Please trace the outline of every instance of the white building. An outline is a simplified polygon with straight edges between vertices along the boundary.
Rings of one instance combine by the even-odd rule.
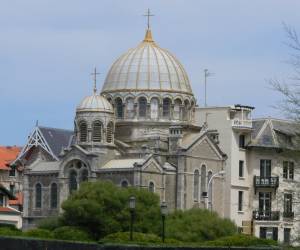
[[[196,113],[196,120],[200,122],[206,121],[208,128],[218,130],[219,146],[228,157],[225,165],[226,176],[225,180],[226,186],[224,199],[225,215],[236,222],[241,231],[264,238],[270,238],[286,243],[291,242],[296,243],[299,232],[299,188],[300,174],[299,169],[300,125],[295,122],[275,119],[256,119],[252,120],[251,115],[252,107],[239,105],[234,106],[197,108]]]

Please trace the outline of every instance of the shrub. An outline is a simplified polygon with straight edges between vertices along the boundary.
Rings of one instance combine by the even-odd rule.
[[[161,244],[162,242],[162,238],[154,234],[147,234],[136,232],[133,233],[133,240],[132,242],[129,240],[130,234],[129,232],[119,232],[117,233],[111,234],[106,236],[102,241],[101,239],[101,243],[105,242],[114,243],[129,243],[148,244]],[[181,242],[177,240],[173,239],[165,239],[165,243],[171,244],[175,244],[180,245]]]
[[[121,188],[108,181],[98,181],[96,182],[86,182],[81,185],[79,190],[71,195],[62,205],[64,212],[62,216],[63,224],[65,225],[79,227],[89,232],[96,240],[112,233],[129,231],[130,225],[130,212],[128,207],[129,197],[133,194],[136,198],[136,202],[134,231],[145,233],[159,233],[160,229],[160,213],[159,196],[148,191],[135,188]]]
[[[209,240],[214,240],[221,237],[230,236],[236,234],[236,226],[233,222],[228,219],[224,219],[219,217],[217,213],[202,209],[195,208],[185,211],[176,211],[168,216],[166,220],[166,236],[172,238],[177,239],[183,242],[201,242]]]
[[[136,242],[152,243],[156,243],[161,242],[161,238],[156,235],[152,234],[147,234],[135,232],[133,234],[133,241]],[[127,242],[129,241],[130,233],[128,232],[117,232],[119,233],[114,233],[106,236],[103,240],[103,241],[112,242]]]
[[[51,217],[43,219],[38,222],[38,228],[43,229],[49,230],[51,231],[59,227],[63,226],[60,218],[58,217]]]
[[[9,227],[11,226],[7,227],[1,226],[0,229],[0,235],[5,236],[20,236],[22,235],[22,231],[18,229],[15,227]]]
[[[23,233],[23,236],[28,237],[41,238],[45,239],[49,239],[53,238],[53,233],[51,231],[44,229],[32,229]]]
[[[221,238],[214,241],[209,241],[205,243],[205,245],[210,246],[239,246],[243,247],[254,246],[276,246],[277,244],[277,242],[272,240],[266,239],[262,239],[251,236],[250,236],[239,234],[231,236]]]
[[[78,241],[92,241],[91,237],[90,236],[87,232],[75,227],[68,226],[64,226],[62,227],[57,228],[53,231],[53,235],[55,239],[63,240]]]

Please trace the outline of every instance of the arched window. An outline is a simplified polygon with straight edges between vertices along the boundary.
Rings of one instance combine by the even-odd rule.
[[[149,191],[153,193],[155,192],[155,186],[153,182],[151,182],[153,181],[149,182]]]
[[[115,101],[116,107],[116,112],[117,118],[123,118],[123,104],[121,98],[117,98]]]
[[[184,101],[183,114],[183,120],[186,121],[189,119],[189,111],[190,105],[188,100],[186,100]]]
[[[212,202],[211,204],[212,200],[212,181],[211,181],[208,188],[209,188],[208,192],[207,196],[208,194],[208,202],[210,205],[211,207]],[[212,172],[210,170],[207,175],[207,182],[208,184],[212,176]]]
[[[121,187],[123,188],[127,188],[128,186],[128,181],[127,180],[123,180],[121,183]]]
[[[180,99],[176,99],[175,101],[174,108],[173,118],[176,120],[180,120],[181,118],[181,107],[182,103]]]
[[[195,104],[192,100],[191,105],[190,116],[190,120],[194,121],[195,113]]]
[[[80,174],[80,182],[88,181],[88,171],[85,167],[84,170],[83,168]]]
[[[82,121],[79,126],[80,134],[80,141],[82,142],[86,142],[87,140],[87,126],[86,122]]]
[[[99,121],[95,121],[93,124],[92,137],[92,141],[95,142],[101,142],[102,138],[102,123]]]
[[[202,197],[204,192],[206,192],[206,166],[204,165],[202,165],[201,170],[201,197]]]
[[[113,124],[111,121],[107,126],[106,137],[106,141],[109,143],[111,143],[113,138]]]
[[[77,190],[77,172],[74,170],[70,170],[69,177],[69,192],[72,193],[72,192]]]
[[[58,190],[57,185],[56,183],[52,183],[51,186],[50,202],[51,208],[57,208],[57,203],[59,202],[57,201],[58,195]]]
[[[163,101],[163,117],[169,119],[170,117],[170,112],[171,100],[168,98],[164,98]]]
[[[145,97],[141,97],[138,99],[139,109],[139,117],[146,117],[147,107],[147,99]]]
[[[35,190],[35,207],[37,208],[41,208],[42,206],[42,187],[40,183],[38,183],[37,185],[36,183]]]
[[[199,170],[195,170],[194,173],[194,200],[197,201],[199,200]]]
[[[152,98],[150,104],[150,115],[151,119],[158,119],[159,115],[159,102],[157,98]]]
[[[128,98],[126,101],[126,117],[130,119],[134,118],[135,113],[134,110],[134,102],[133,98]]]

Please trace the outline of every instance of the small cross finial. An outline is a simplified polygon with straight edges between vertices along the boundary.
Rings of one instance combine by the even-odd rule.
[[[96,67],[94,68],[94,72],[90,74],[94,76],[94,89],[93,90],[95,94],[97,91],[97,75],[99,75],[101,74],[97,72]]]
[[[154,16],[155,15],[151,14],[150,10],[148,7],[147,13],[142,16],[146,16],[147,18],[147,27],[149,31],[150,28],[150,17]]]

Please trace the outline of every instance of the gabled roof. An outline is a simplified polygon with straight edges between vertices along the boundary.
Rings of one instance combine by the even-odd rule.
[[[259,147],[285,149],[296,150],[300,150],[300,124],[294,121],[276,119],[272,118],[268,118],[262,119],[253,120],[252,140],[248,146],[251,147]]]
[[[20,147],[12,146],[14,147],[6,146],[0,146],[0,170],[9,170],[9,164],[14,161],[17,157],[21,150],[21,148]]]
[[[65,147],[69,147],[73,138],[74,132],[70,130],[61,129],[55,128],[43,127],[39,127],[39,128],[43,135],[46,141],[50,147],[55,156],[58,156],[63,148]]]
[[[17,158],[12,164],[13,164],[18,160],[22,159],[31,148],[36,147],[40,147],[50,155],[54,160],[58,160],[58,157],[63,148],[67,148],[72,144],[74,135],[73,131],[69,130],[54,128],[44,127],[40,126],[36,126],[29,137],[27,142],[20,153]]]
[[[211,131],[209,130],[203,129],[199,132],[201,133],[193,133],[185,135],[182,140],[181,148],[184,150],[188,150],[199,141],[202,140],[206,139],[211,147],[221,159],[225,159],[227,156],[220,148],[210,137],[209,135]]]

